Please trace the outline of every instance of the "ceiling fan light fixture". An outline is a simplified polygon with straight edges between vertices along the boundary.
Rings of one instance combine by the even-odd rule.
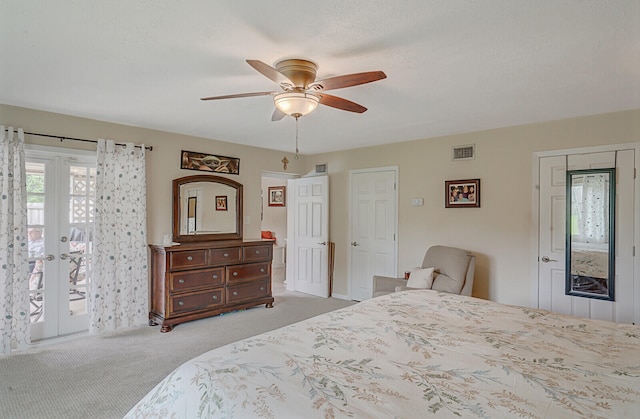
[[[320,100],[319,96],[310,93],[302,92],[284,92],[274,96],[274,101],[275,105],[279,110],[287,115],[297,117],[306,115],[316,109]]]

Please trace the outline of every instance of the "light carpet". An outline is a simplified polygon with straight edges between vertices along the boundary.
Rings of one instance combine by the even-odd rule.
[[[271,310],[262,306],[178,325],[169,333],[159,333],[160,327],[144,327],[106,335],[96,336],[85,334],[61,341],[42,343],[27,351],[0,358],[0,418],[14,419],[65,418],[120,418],[169,373],[186,361],[211,349],[353,304],[353,302],[331,298],[327,299],[286,291],[281,281],[274,280],[273,291],[275,302]]]

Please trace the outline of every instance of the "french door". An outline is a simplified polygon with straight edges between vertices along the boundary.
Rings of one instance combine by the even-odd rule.
[[[68,334],[88,329],[88,312],[87,299],[91,278],[94,203],[96,170],[95,155],[84,155],[74,151],[70,154],[37,148],[25,150],[26,167],[29,261],[29,294],[31,314],[31,338],[35,340]]]

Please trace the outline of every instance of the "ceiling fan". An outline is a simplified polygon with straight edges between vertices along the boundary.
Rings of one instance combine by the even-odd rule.
[[[386,78],[385,72],[379,71],[364,72],[332,77],[316,81],[317,64],[308,60],[299,59],[285,59],[276,63],[275,68],[259,60],[245,60],[249,65],[268,78],[281,86],[282,92],[274,91],[257,92],[208,97],[201,98],[202,101],[269,95],[272,95],[276,108],[272,116],[271,121],[279,121],[287,115],[298,118],[311,112],[320,104],[347,111],[358,113],[364,112],[368,109],[359,104],[324,92],[330,90],[365,84]]]

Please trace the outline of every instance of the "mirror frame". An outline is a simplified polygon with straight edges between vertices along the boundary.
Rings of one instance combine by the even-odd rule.
[[[187,242],[215,241],[224,240],[241,240],[243,237],[243,185],[230,179],[212,175],[194,175],[173,179],[173,240],[178,243]],[[236,233],[231,233],[180,235],[180,187],[182,185],[196,182],[209,182],[222,184],[236,189]]]
[[[615,283],[615,224],[616,172],[615,168],[601,169],[572,170],[566,172],[566,224],[565,233],[566,237],[565,272],[565,295],[576,296],[611,301],[615,301],[614,285]],[[572,197],[573,175],[589,175],[592,174],[609,174],[609,190],[604,205],[608,205],[608,216],[606,220],[609,228],[608,235],[608,253],[607,251],[608,263],[607,272],[608,278],[597,278],[600,279],[605,279],[607,284],[607,293],[599,293],[586,291],[576,290],[574,286],[574,279],[571,273],[572,263]]]

